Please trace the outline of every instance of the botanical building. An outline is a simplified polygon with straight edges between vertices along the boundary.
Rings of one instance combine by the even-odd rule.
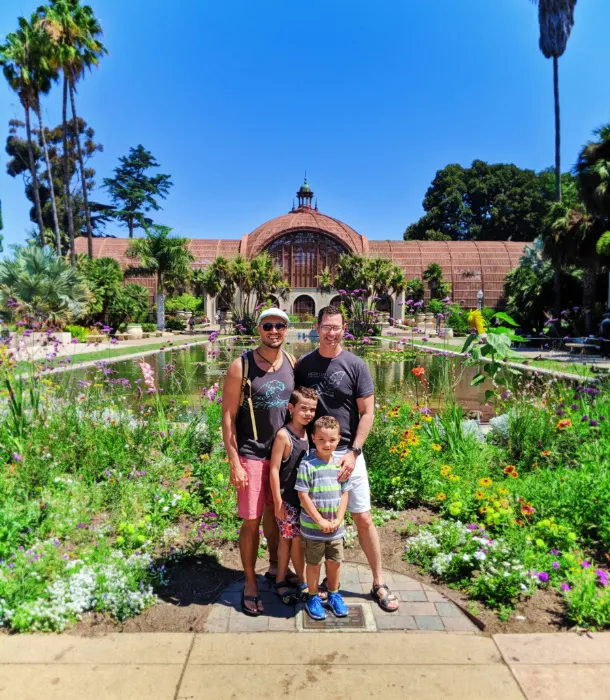
[[[451,283],[453,300],[463,300],[468,307],[476,307],[478,290],[483,290],[483,302],[486,306],[501,307],[505,275],[518,264],[524,248],[524,243],[502,242],[450,242],[387,240],[371,240],[346,224],[319,211],[317,204],[313,205],[313,193],[306,180],[297,193],[298,202],[290,212],[267,221],[239,239],[191,239],[188,246],[195,258],[194,268],[207,266],[218,256],[232,258],[239,254],[252,257],[264,251],[268,252],[282,270],[291,287],[289,298],[279,303],[281,307],[297,315],[316,314],[320,307],[331,302],[335,295],[319,292],[316,279],[327,266],[331,271],[342,253],[355,253],[359,255],[389,259],[403,270],[407,279],[420,278],[431,263],[437,263],[442,267],[445,280]],[[134,262],[125,256],[129,243],[129,238],[98,238],[93,241],[94,257],[115,257],[125,269]],[[399,298],[387,300],[387,310],[396,318],[403,316],[403,293]],[[152,298],[155,284],[153,278],[128,275],[130,279],[150,289]],[[77,238],[76,253],[87,253],[87,238]],[[219,301],[208,298],[206,308],[208,315],[214,315]]]

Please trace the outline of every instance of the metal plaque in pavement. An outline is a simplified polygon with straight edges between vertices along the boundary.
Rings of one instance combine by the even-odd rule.
[[[366,629],[365,615],[361,605],[348,605],[348,615],[345,617],[335,617],[331,611],[327,609],[327,616],[325,620],[318,621],[314,620],[303,610],[303,628],[309,630],[328,631],[346,629]]]

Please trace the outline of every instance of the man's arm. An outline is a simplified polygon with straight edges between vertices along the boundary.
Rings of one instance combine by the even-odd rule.
[[[374,418],[374,406],[375,402],[374,395],[370,395],[356,400],[359,413],[359,421],[355,436],[352,442],[352,446],[356,448],[362,448],[369,434],[373,424]],[[351,475],[354,469],[356,460],[356,456],[352,451],[348,450],[341,460],[340,465],[341,468],[338,477],[338,481],[346,481]]]
[[[241,357],[234,360],[230,365],[227,373],[223,391],[222,414],[222,427],[223,439],[229,460],[230,470],[230,483],[238,488],[245,488],[248,484],[247,474],[240,464],[237,445],[236,424],[236,419],[239,408],[239,402],[241,393],[242,373],[242,362]]]

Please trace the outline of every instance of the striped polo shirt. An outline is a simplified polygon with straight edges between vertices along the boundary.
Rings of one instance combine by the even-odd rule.
[[[295,487],[295,491],[308,492],[311,499],[321,516],[328,520],[336,518],[340,503],[342,494],[352,489],[350,481],[340,483],[336,480],[340,469],[335,463],[339,460],[337,454],[333,456],[328,464],[316,456],[316,451],[312,450],[300,463]],[[315,540],[331,540],[343,538],[345,533],[343,524],[335,531],[325,534],[309,516],[302,507],[300,519],[301,531],[304,538]]]

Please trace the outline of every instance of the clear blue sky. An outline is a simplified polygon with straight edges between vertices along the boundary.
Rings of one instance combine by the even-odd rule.
[[[78,109],[94,129],[105,150],[92,161],[99,182],[113,171],[118,158],[139,142],[152,151],[176,183],[156,221],[173,227],[178,234],[191,237],[234,238],[249,232],[264,221],[288,211],[306,169],[321,210],[374,239],[400,238],[406,226],[422,215],[421,202],[434,173],[451,161],[467,165],[475,158],[539,169],[552,165],[554,156],[552,65],[538,50],[537,9],[527,0],[317,0],[307,2],[234,0],[90,0],[103,26],[109,54],[79,88]],[[609,0],[578,0],[575,27],[560,66],[563,165],[570,168],[594,128],[610,120],[607,43],[610,26]],[[6,154],[0,153],[0,197],[3,203],[5,244],[22,242],[31,225],[22,182],[6,176]],[[15,27],[17,15],[30,13],[41,0],[2,0],[0,7],[0,39]],[[4,144],[9,117],[23,117],[18,101],[0,80],[0,133]],[[59,87],[43,104],[47,122],[61,121]],[[108,233],[127,235],[111,224]],[[93,197],[106,202],[105,192]]]

